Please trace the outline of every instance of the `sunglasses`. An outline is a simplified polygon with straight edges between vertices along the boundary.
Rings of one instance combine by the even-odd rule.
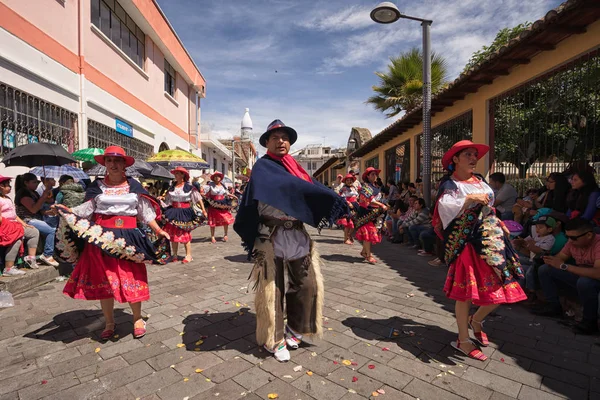
[[[572,236],[566,235],[566,237],[570,240],[571,240],[575,241],[593,231],[588,231],[586,232],[576,236]]]

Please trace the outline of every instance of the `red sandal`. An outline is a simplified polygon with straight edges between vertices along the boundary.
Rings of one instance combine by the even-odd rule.
[[[105,341],[110,339],[111,338],[112,338],[115,333],[116,325],[117,324],[114,323],[110,324],[106,324],[107,328],[108,326],[112,326],[112,329],[106,329],[101,333],[100,338]]]
[[[143,337],[146,333],[146,322],[142,319],[140,319],[134,323],[134,328],[133,335],[135,339],[138,339]],[[143,323],[142,327],[135,327],[135,325],[140,321]]]
[[[473,320],[473,316],[470,316],[469,321],[469,328],[472,330],[475,337],[475,341],[480,345],[484,347],[488,347],[489,343],[487,335],[482,331],[478,332],[475,332],[472,323],[473,322],[479,323],[483,330],[483,325],[484,321],[479,322]]]
[[[479,348],[474,349],[468,353],[464,350],[460,348],[460,341],[458,338],[456,341],[451,342],[451,346],[456,350],[462,353],[470,358],[481,361],[486,361],[488,358]],[[472,343],[473,345],[473,342],[469,339],[468,341]]]
[[[376,264],[377,262],[377,260],[372,256],[370,256],[366,259],[368,263],[372,264]]]

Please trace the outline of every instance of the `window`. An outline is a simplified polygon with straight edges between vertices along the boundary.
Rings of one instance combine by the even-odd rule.
[[[317,164],[317,162],[312,162],[312,170],[316,170],[318,169]]]
[[[217,160],[214,156],[213,154],[213,172],[216,172],[217,170]]]
[[[202,152],[202,156],[201,154],[202,159],[206,161],[207,160],[207,156],[205,152]]]
[[[221,168],[222,166],[221,171],[224,175],[226,172],[225,168],[225,164],[223,163],[221,163]]]
[[[91,0],[91,22],[103,33],[137,65],[143,69],[145,57],[145,36],[143,32],[127,14],[117,1],[113,0]]]
[[[164,65],[164,91],[173,97],[174,97],[175,93],[175,81],[176,77],[174,68],[170,65],[165,58]]]
[[[379,157],[377,156],[374,157],[366,161],[365,162],[365,169],[369,167],[372,167],[376,169],[379,169]]]

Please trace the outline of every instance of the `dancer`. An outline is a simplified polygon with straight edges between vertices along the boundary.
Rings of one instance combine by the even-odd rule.
[[[228,226],[235,221],[230,210],[236,207],[232,203],[232,199],[237,200],[221,182],[224,176],[221,172],[217,171],[210,176],[211,181],[205,188],[205,198],[208,204],[208,221],[211,233],[211,242],[216,244],[215,233],[216,226],[223,226],[224,232],[223,241],[228,242]]]
[[[168,190],[165,198],[161,198],[164,202],[166,209],[163,217],[166,222],[164,229],[171,237],[172,254],[173,260],[177,260],[178,248],[179,243],[184,243],[186,254],[181,263],[188,263],[193,260],[191,249],[191,231],[202,225],[207,214],[200,193],[193,185],[189,183],[189,173],[184,167],[178,167],[170,171],[176,177]]]
[[[357,240],[362,241],[362,249],[361,254],[368,263],[374,264],[378,261],[371,255],[371,246],[381,242],[381,236],[375,224],[380,215],[387,210],[387,206],[380,202],[381,194],[375,183],[377,181],[379,172],[381,171],[369,166],[365,171],[362,176],[364,182],[359,192],[358,205],[359,205],[355,218],[354,224],[356,231],[355,236]]]
[[[450,344],[457,350],[471,358],[485,362],[487,358],[469,337],[469,328],[473,331],[476,344],[485,347],[489,344],[486,334],[482,330],[485,317],[501,304],[521,301],[527,298],[516,279],[523,276],[517,255],[508,238],[508,231],[504,225],[497,217],[492,205],[494,201],[493,191],[483,179],[474,172],[477,162],[490,150],[487,145],[475,144],[467,139],[454,144],[444,155],[442,161],[443,167],[450,172],[441,182],[433,220],[433,225],[439,234],[443,228],[445,247],[445,261],[450,266],[444,288],[447,296],[456,301],[455,310],[459,334],[457,341]],[[480,306],[473,316],[469,316],[471,303]]]
[[[264,346],[279,362],[291,359],[288,348],[297,349],[304,335],[322,335],[322,329],[324,288],[320,265],[320,257],[304,226],[306,224],[316,227],[337,219],[348,212],[346,202],[333,191],[312,179],[304,169],[289,154],[290,147],[297,139],[296,131],[275,119],[259,139],[260,144],[268,149],[267,154],[256,162],[233,228],[240,235],[243,244],[256,261],[251,275],[256,291],[255,305],[257,324],[256,331],[257,343]],[[288,277],[287,292],[284,285],[286,270]],[[287,325],[283,324],[287,313]]]
[[[167,256],[163,254],[158,255],[155,247],[136,225],[139,220],[150,227],[158,237],[166,238],[160,250],[168,251],[169,234],[160,229],[155,219],[160,216],[160,206],[148,194],[138,182],[125,176],[125,168],[135,163],[133,157],[127,156],[122,148],[117,146],[109,146],[103,155],[95,156],[96,161],[106,167],[107,174],[104,179],[94,181],[86,190],[85,203],[71,209],[63,205],[57,205],[61,219],[57,233],[58,242],[56,247],[59,254],[65,261],[72,263],[76,262],[75,268],[62,291],[71,298],[89,300],[100,300],[105,320],[105,328],[101,335],[102,340],[109,340],[115,334],[114,301],[121,303],[128,302],[132,308],[134,328],[133,334],[134,338],[142,338],[146,332],[146,322],[141,318],[142,301],[149,300],[149,289],[145,263],[163,262]]]
[[[354,209],[357,204],[358,192],[355,186],[353,185],[356,180],[355,176],[351,174],[348,174],[344,177],[343,186],[338,190],[338,194],[345,199],[350,209]],[[344,230],[344,243],[351,246],[353,243],[352,232],[354,228],[354,224],[350,213],[337,221],[337,225],[342,226]]]

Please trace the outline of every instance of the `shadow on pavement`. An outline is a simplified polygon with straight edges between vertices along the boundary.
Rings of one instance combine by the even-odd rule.
[[[251,263],[252,263],[252,261],[248,259],[248,255],[245,253],[243,254],[231,256],[225,256],[224,259],[229,261],[232,262]]]
[[[328,261],[335,262],[362,263],[363,263],[364,259],[362,257],[346,255],[338,254],[332,254],[330,255],[321,255],[321,258]]]
[[[103,315],[101,310],[75,310],[59,314],[53,317],[52,321],[41,327],[33,331],[27,333],[23,336],[29,338],[54,342],[72,343],[83,338],[89,338],[96,341],[100,341],[100,335],[105,326]],[[115,332],[116,337],[111,338],[110,341],[117,342],[119,338],[124,336],[133,332],[132,314],[125,313],[123,309],[116,308],[114,311],[115,321],[117,325]]]

